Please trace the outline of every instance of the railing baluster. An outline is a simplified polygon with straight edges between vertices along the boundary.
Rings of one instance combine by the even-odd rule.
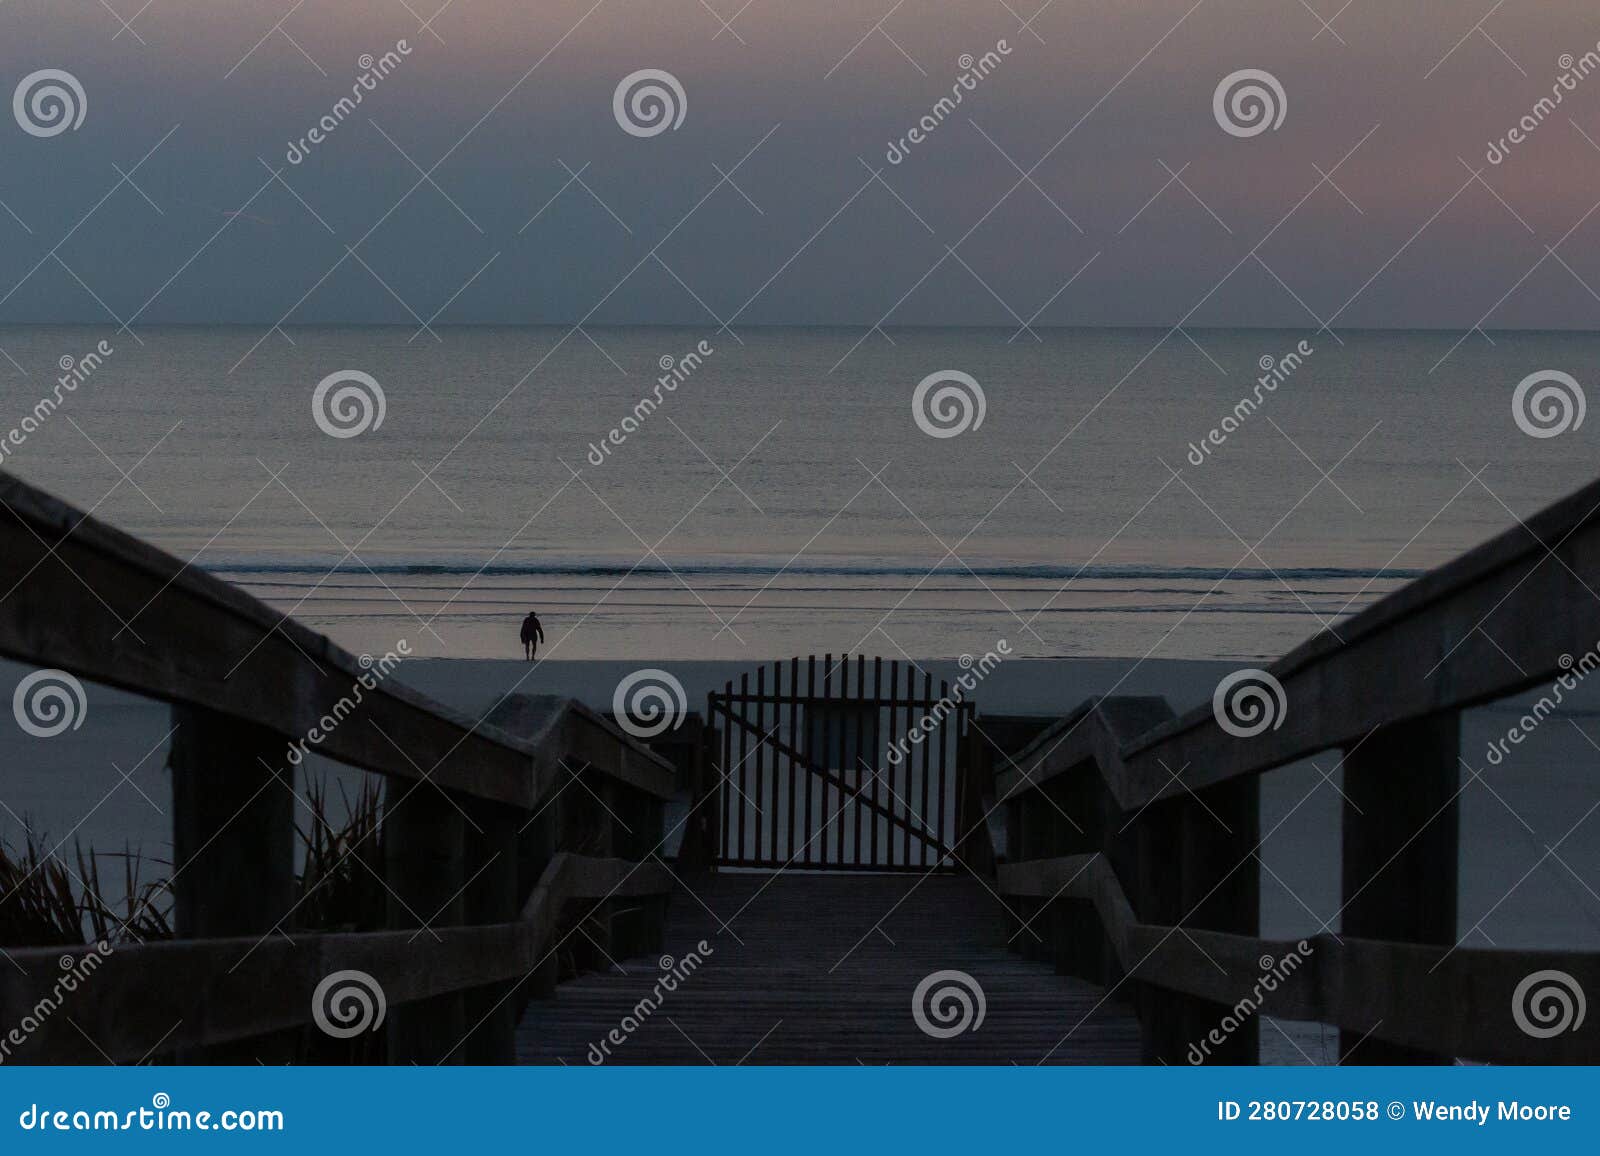
[[[195,939],[271,934],[294,906],[294,772],[287,760],[288,744],[266,729],[204,709],[174,706],[169,765],[172,773],[175,917],[175,931],[178,938]],[[255,1063],[257,1059],[290,1058],[291,1038],[262,1039],[204,1049],[203,1061],[211,1063]]]
[[[1343,805],[1342,934],[1359,938],[1451,945],[1457,940],[1459,838],[1460,716],[1448,713],[1378,728],[1347,750],[1344,760]],[[1362,1031],[1343,1030],[1339,1043],[1344,1062],[1363,1064],[1451,1063],[1454,1058],[1362,1036]]]
[[[526,813],[507,806],[470,799],[465,809],[471,821],[466,832],[464,872],[469,882],[464,896],[464,922],[478,926],[515,922],[520,909],[518,831],[526,821]],[[467,990],[464,999],[464,1013],[469,1031],[463,1059],[470,1064],[511,1064],[515,1057],[515,1029],[520,1007],[509,982]]]
[[[463,923],[464,901],[465,827],[459,801],[446,798],[442,789],[429,784],[419,786],[393,779],[388,783],[384,807],[384,845],[389,927],[399,929],[454,926]],[[399,1064],[440,1062],[449,1050],[451,1063],[464,1063],[464,1051],[457,1046],[466,1032],[463,993],[453,992],[389,1009],[389,1062]],[[433,939],[430,930],[420,930],[416,938],[420,954]]]

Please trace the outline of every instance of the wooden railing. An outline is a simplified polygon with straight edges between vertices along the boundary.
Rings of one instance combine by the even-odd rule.
[[[1139,1011],[1146,1061],[1256,1063],[1262,1015],[1336,1025],[1345,1062],[1448,1062],[1452,1059],[1547,1063],[1600,1061],[1600,1023],[1547,1036],[1523,1031],[1512,1011],[1519,984],[1538,971],[1564,972],[1589,998],[1600,998],[1600,952],[1486,949],[1457,942],[1458,798],[1478,770],[1460,758],[1460,711],[1552,681],[1600,641],[1600,483],[1595,483],[1305,643],[1266,669],[1283,686],[1284,706],[1260,732],[1243,738],[1223,727],[1210,703],[1177,718],[1163,699],[1107,698],[1086,703],[1019,751],[995,778],[995,799],[1006,808],[1006,846],[997,886],[1018,911],[1012,945],[1131,998]],[[1260,939],[1260,774],[1329,748],[1342,750],[1342,906],[1334,929],[1286,943]]]
[[[373,977],[388,1006],[378,1057],[395,1062],[510,1062],[520,1003],[554,987],[557,945],[569,937],[582,965],[657,949],[671,876],[655,856],[663,833],[663,803],[679,786],[670,763],[628,738],[611,721],[568,699],[507,696],[483,719],[470,719],[419,694],[227,584],[0,473],[0,654],[172,704],[174,942],[118,943],[56,1008],[64,954],[79,961],[87,952],[58,947],[11,950],[0,972],[0,1033],[29,1020],[34,1026],[7,1059],[24,1062],[138,1061],[155,1056],[247,1063],[293,1058],[297,1039],[318,1021],[313,997],[327,976],[352,969]],[[296,763],[290,748],[309,751],[386,778],[381,837],[388,930],[362,932],[294,931]],[[561,931],[581,917],[581,935]]]

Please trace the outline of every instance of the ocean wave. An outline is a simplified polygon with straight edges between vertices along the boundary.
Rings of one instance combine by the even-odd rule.
[[[387,559],[371,562],[309,558],[225,559],[204,565],[208,571],[246,580],[253,575],[384,576],[583,577],[619,578],[629,575],[767,577],[783,575],[868,578],[903,577],[919,579],[926,577],[1038,580],[1187,581],[1237,581],[1410,580],[1426,572],[1414,569],[1347,567],[1238,568],[1152,565],[1071,565],[1036,563],[943,563],[936,567],[912,561],[885,562],[844,560],[796,563],[692,559],[664,564],[657,562],[625,563],[612,559],[577,559],[531,562],[499,562],[486,565],[465,560]]]

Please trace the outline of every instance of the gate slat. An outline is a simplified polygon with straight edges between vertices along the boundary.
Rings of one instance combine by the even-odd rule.
[[[931,743],[931,736],[923,742],[920,822],[924,828],[931,828],[929,802]],[[922,840],[919,850],[919,865],[926,867],[928,859],[929,845],[927,840]],[[932,672],[924,670],[924,698],[932,698]],[[944,742],[944,732],[942,719],[937,731],[940,744]]]
[[[739,816],[738,831],[738,857],[741,861],[747,858],[746,824],[749,798],[746,777],[748,729],[741,724],[740,731],[739,760],[738,765],[739,787],[738,812]],[[740,723],[747,723],[749,679],[748,672],[741,676],[740,690],[745,699],[740,705]]]
[[[803,719],[806,734],[803,743],[799,734],[794,735],[796,749],[809,749],[812,724],[812,703],[815,699],[816,685],[816,655],[808,657],[807,703]],[[807,864],[812,862],[814,851],[810,833],[813,829],[812,820],[813,775],[807,774],[805,778],[805,802],[806,808],[805,821],[801,829],[802,847]],[[797,765],[791,755],[791,766]]]
[[[733,853],[732,841],[733,833],[731,806],[733,798],[731,773],[732,769],[732,746],[733,732],[731,707],[725,699],[722,760],[721,769],[722,780],[719,787],[723,802],[723,819],[721,831],[721,841],[724,859],[732,860],[739,857]],[[726,692],[731,699],[733,684],[730,679],[726,685]]]
[[[904,761],[905,779],[902,801],[907,818],[911,818],[914,789],[912,783],[915,760],[914,750],[909,750]],[[906,671],[906,727],[908,740],[913,727],[918,724],[910,704],[915,694],[915,666],[908,664]],[[912,862],[911,847],[911,827],[909,823],[903,828],[902,849],[902,861],[905,866],[910,866]]]
[[[870,838],[871,862],[876,866],[879,862],[879,840],[878,835],[881,819],[876,809],[880,800],[881,774],[884,752],[881,742],[881,707],[875,706],[872,713],[872,758],[871,763],[873,812]],[[882,656],[874,656],[873,700],[881,699]]]
[[[787,860],[792,862],[796,854],[798,831],[804,833],[804,824],[797,826],[796,803],[796,777],[798,770],[791,757],[788,761],[788,816],[786,827]],[[798,697],[799,683],[799,657],[795,656],[791,658],[790,675],[790,692],[793,697],[789,703],[789,735],[792,743],[798,738],[798,703],[793,699]],[[809,787],[809,774],[807,779]]]
[[[946,805],[950,784],[950,777],[948,773],[948,757],[952,736],[958,733],[961,716],[965,704],[960,704],[952,716],[948,716],[940,728],[938,786],[936,828],[942,838],[946,831]],[[941,697],[948,698],[950,694],[949,684],[941,680]],[[940,867],[945,866],[942,854],[936,861]],[[948,841],[953,846],[957,840],[953,835]]]
[[[762,822],[761,801],[764,796],[764,785],[767,742],[758,736],[756,740],[755,765],[753,770],[754,792],[752,797],[754,836],[753,859],[762,860]],[[757,669],[757,726],[759,734],[764,735],[766,731],[765,665]]]

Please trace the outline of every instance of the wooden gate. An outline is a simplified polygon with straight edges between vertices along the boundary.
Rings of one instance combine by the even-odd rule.
[[[877,657],[825,655],[762,666],[708,696],[708,722],[720,733],[711,759],[720,778],[720,863],[724,866],[840,870],[953,870],[972,731],[973,705],[927,672]]]

